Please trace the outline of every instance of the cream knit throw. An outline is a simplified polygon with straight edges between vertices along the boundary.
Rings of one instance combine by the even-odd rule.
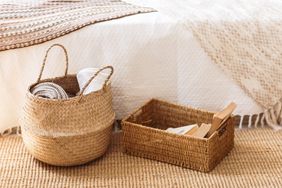
[[[217,64],[227,73],[254,99],[263,107],[266,109],[263,116],[260,116],[260,119],[256,119],[256,123],[260,121],[276,128],[282,124],[282,109],[281,111],[282,95],[282,1],[278,0],[212,0],[214,1],[201,0],[189,2],[182,0],[186,7],[189,11],[183,15],[185,23],[188,29],[192,30],[194,35],[199,41],[201,45],[214,62]]]
[[[140,13],[150,12],[154,11],[153,9],[136,6],[117,0],[0,0],[0,51],[30,46],[54,39],[91,24],[123,17]]]

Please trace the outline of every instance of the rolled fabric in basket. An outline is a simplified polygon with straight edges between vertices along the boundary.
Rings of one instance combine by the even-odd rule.
[[[100,72],[96,77],[89,85],[84,91],[83,94],[85,95],[95,91],[97,91],[103,88],[104,84],[108,78],[111,73],[112,72]],[[92,76],[100,70],[100,68],[84,68],[77,73],[77,79],[80,89],[81,92],[83,88],[87,83]]]
[[[56,99],[65,99],[69,98],[67,94],[64,89],[60,86],[54,83],[50,82],[46,82],[38,84],[31,89],[31,93],[35,95],[43,98]]]

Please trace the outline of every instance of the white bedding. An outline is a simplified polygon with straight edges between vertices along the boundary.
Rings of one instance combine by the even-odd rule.
[[[167,0],[127,0],[132,3],[151,7],[156,9],[160,12],[136,15],[89,26],[60,38],[38,45],[20,49],[0,52],[0,132],[9,127],[17,126],[20,113],[26,89],[29,84],[36,81],[45,51],[52,43],[60,43],[66,46],[70,55],[70,73],[75,73],[79,70],[86,67],[97,67],[105,65],[114,65],[115,71],[112,82],[114,98],[114,107],[118,118],[122,118],[149,99],[155,97],[182,104],[186,104],[210,110],[218,110],[231,101],[237,102],[238,106],[235,114],[249,114],[262,112],[262,108],[252,99],[232,80],[217,67],[205,53],[193,36],[182,23],[182,18],[177,14],[177,10],[181,8],[175,1]],[[53,50],[43,76],[58,76],[63,74],[64,66],[62,52],[58,50]]]

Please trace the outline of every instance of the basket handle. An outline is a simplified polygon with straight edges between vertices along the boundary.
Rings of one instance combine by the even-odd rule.
[[[68,59],[68,54],[66,49],[63,45],[59,44],[54,44],[50,46],[47,50],[44,58],[43,63],[41,67],[40,73],[38,78],[37,81],[38,83],[41,80],[42,76],[45,66],[49,52],[52,48],[58,46],[56,47],[61,47],[63,49],[65,56],[66,66],[65,71],[65,75],[63,76],[66,76],[68,72],[69,60],[68,62],[69,57]]]
[[[84,86],[81,91],[79,95],[80,96],[82,96],[87,87],[88,87],[93,80],[97,77],[99,73],[106,69],[110,69],[111,72],[110,73],[105,81],[103,85],[103,89],[109,81],[112,75],[113,75],[114,69],[112,66],[107,66],[105,67],[104,67],[98,70],[88,81]]]

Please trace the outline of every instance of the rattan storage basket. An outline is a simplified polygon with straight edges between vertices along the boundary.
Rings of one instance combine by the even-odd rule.
[[[123,139],[124,152],[137,156],[151,159],[169,163],[196,170],[204,172],[209,172],[227,155],[234,145],[234,128],[233,117],[229,118],[220,130],[216,131],[210,138],[196,138],[189,136],[185,136],[169,133],[164,130],[170,127],[178,127],[190,124],[199,123],[211,123],[213,117],[213,113],[196,109],[181,106],[156,99],[152,99],[142,107],[122,121]]]
[[[108,82],[113,72],[113,68],[109,66],[100,69],[88,82],[84,87],[78,96],[73,97],[66,99],[47,99],[36,96],[31,93],[31,88],[38,83],[45,82],[53,82],[62,86],[67,93],[74,94],[78,93],[80,89],[75,75],[68,75],[68,56],[66,50],[62,45],[54,44],[47,51],[44,60],[37,83],[31,85],[28,90],[26,97],[26,101],[23,112],[23,115],[20,122],[22,131],[22,137],[26,147],[33,156],[39,160],[53,165],[64,166],[69,166],[83,164],[99,157],[104,154],[107,149],[110,142],[112,127],[115,117],[112,107],[112,101],[111,86]],[[51,48],[56,46],[63,48],[66,56],[66,65],[65,76],[42,80],[41,78],[45,65],[48,54]],[[98,91],[83,95],[83,91],[87,88],[91,81],[95,81],[96,76],[105,69],[109,69],[111,73],[105,83],[103,89]]]

